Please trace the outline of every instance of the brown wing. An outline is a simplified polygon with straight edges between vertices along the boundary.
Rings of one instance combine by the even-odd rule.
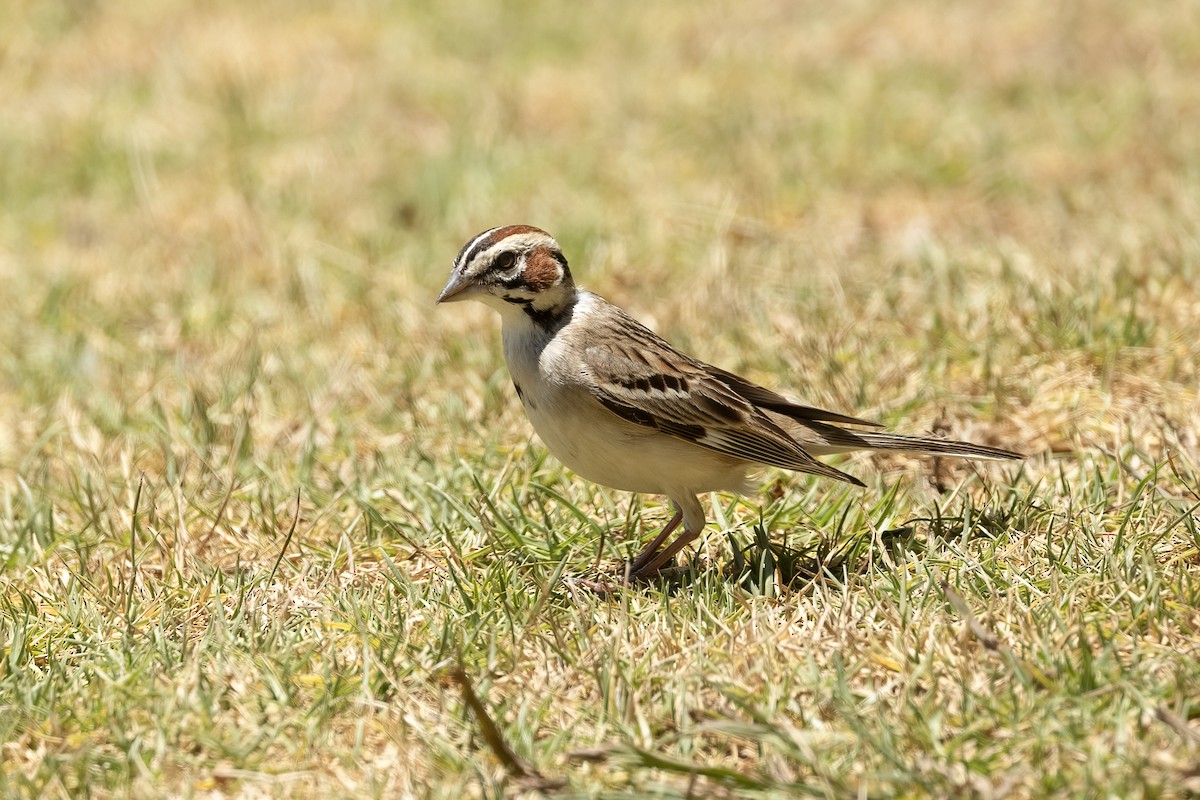
[[[595,335],[584,349],[584,362],[590,391],[606,409],[628,421],[653,428],[696,445],[740,459],[815,474],[863,485],[858,480],[815,459],[742,393],[710,373],[714,368],[685,356],[649,330],[610,305],[610,313],[622,315],[608,331]],[[785,405],[787,399],[774,395]]]

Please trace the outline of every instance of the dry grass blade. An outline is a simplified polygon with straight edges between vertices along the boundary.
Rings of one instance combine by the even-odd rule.
[[[300,491],[297,489],[296,498],[296,507],[292,522],[290,526],[273,565],[268,580],[268,584],[273,583],[277,570],[283,559],[297,527],[301,511],[301,502]]]
[[[132,633],[134,626],[132,610],[133,606],[133,595],[137,581],[138,571],[137,554],[140,506],[145,480],[144,475],[139,475],[138,483],[133,503],[130,521],[129,534],[129,575],[125,583],[124,613],[127,632]]]
[[[745,790],[762,791],[785,788],[773,781],[760,779],[732,769],[705,765],[674,758],[629,744],[618,744],[606,747],[590,748],[569,753],[569,757],[577,761],[602,762],[615,759],[630,767],[656,770],[693,779],[698,777],[710,780],[717,784],[735,787]],[[692,795],[688,796],[707,796],[706,794]]]
[[[1192,727],[1176,713],[1161,705],[1155,708],[1155,716],[1178,734],[1186,742],[1192,744],[1200,743],[1200,732]]]
[[[989,650],[1002,652],[1011,656],[1011,650],[990,630],[983,625],[970,609],[963,597],[955,590],[949,586],[948,582],[944,581],[939,586],[950,603],[964,620],[968,628],[976,639]]]
[[[944,580],[939,585],[944,595],[964,621],[972,636],[987,649],[1003,656],[1007,663],[1021,674],[1025,679],[1031,678],[1038,684],[1045,688],[1050,687],[1052,682],[1049,677],[1020,657],[992,631],[985,626],[971,610],[964,598]]]
[[[484,740],[497,759],[509,774],[519,779],[523,786],[544,790],[553,790],[566,785],[565,780],[545,777],[524,760],[510,747],[482,701],[478,696],[469,677],[461,667],[455,667],[448,672],[449,678],[458,685],[464,702],[470,710]]]

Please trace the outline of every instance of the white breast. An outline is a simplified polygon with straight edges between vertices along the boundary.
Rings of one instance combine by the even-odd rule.
[[[603,407],[590,393],[581,369],[583,360],[571,350],[589,341],[586,333],[588,313],[603,299],[582,292],[570,323],[552,334],[524,318],[506,314],[503,337],[505,357],[512,377],[532,425],[549,450],[570,469],[587,479],[619,490],[673,495],[681,491],[693,494],[713,490],[745,491],[745,467],[726,457],[645,426],[628,422]]]

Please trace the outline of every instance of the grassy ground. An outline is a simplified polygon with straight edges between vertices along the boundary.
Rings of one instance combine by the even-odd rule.
[[[20,796],[489,796],[541,788],[581,796],[1178,796],[1200,792],[1200,443],[1200,147],[1200,34],[1193,2],[1002,3],[698,3],[312,4],[216,2],[15,2],[0,29],[0,759],[0,793]],[[566,474],[530,434],[499,355],[497,321],[487,309],[431,305],[461,242],[484,227],[532,222],[559,236],[579,278],[698,355],[825,406],[1029,452],[1015,468],[858,456],[841,462],[868,490],[771,472],[760,498],[715,497],[694,583],[593,597],[568,580],[621,560],[669,516],[660,499],[611,493]],[[721,573],[762,525],[787,552],[759,579]]]

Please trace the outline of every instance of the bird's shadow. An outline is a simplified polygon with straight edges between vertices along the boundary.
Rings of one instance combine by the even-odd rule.
[[[850,575],[862,573],[868,568],[871,546],[878,544],[891,550],[912,535],[914,529],[906,527],[885,531],[877,535],[869,530],[850,537],[819,537],[799,546],[792,546],[771,540],[765,526],[760,523],[754,526],[752,539],[748,544],[740,545],[733,536],[729,536],[733,552],[731,559],[721,569],[721,577],[754,594],[776,595],[782,592],[793,593],[808,591],[819,581],[844,582]]]
[[[760,523],[754,526],[750,543],[741,543],[732,533],[728,534],[733,556],[716,570],[697,563],[666,568],[637,582],[671,592],[691,586],[699,580],[715,579],[734,584],[753,594],[764,595],[791,594],[808,591],[819,581],[843,582],[851,575],[864,572],[869,566],[871,547],[877,543],[892,551],[913,534],[913,527],[903,527],[876,534],[870,531],[846,538],[819,537],[798,547],[772,541],[765,526]]]
[[[821,581],[845,582],[851,575],[866,572],[871,561],[871,547],[877,543],[892,552],[913,535],[914,527],[903,527],[876,534],[869,530],[850,537],[819,537],[797,547],[773,541],[764,525],[760,523],[753,526],[753,536],[749,543],[740,542],[733,533],[727,534],[733,554],[727,562],[716,568],[696,562],[664,568],[655,574],[634,580],[627,576],[614,582],[612,575],[600,575],[598,580],[581,577],[573,578],[571,583],[601,594],[616,594],[624,587],[643,586],[673,592],[692,586],[702,580],[718,580],[737,585],[752,594],[772,596],[805,592]]]

